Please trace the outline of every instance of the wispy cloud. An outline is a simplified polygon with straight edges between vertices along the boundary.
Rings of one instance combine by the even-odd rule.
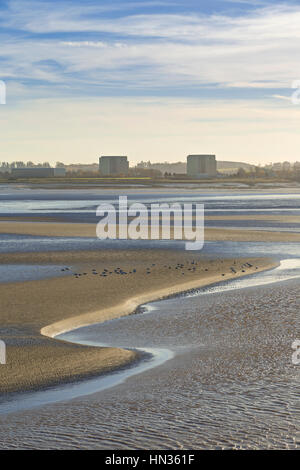
[[[126,14],[116,17],[107,16],[103,13],[119,8],[119,4],[103,5],[87,3],[82,4],[58,2],[53,9],[53,3],[42,2],[13,0],[8,3],[10,7],[2,21],[3,26],[14,28],[33,33],[41,34],[50,33],[102,33],[132,36],[174,39],[178,41],[198,41],[202,39],[229,41],[241,41],[250,39],[258,41],[276,38],[283,38],[300,37],[299,24],[300,7],[284,4],[258,8],[239,16],[230,16],[214,14],[189,13],[165,14],[160,13],[150,14]],[[126,11],[128,4],[124,3],[121,8]],[[141,3],[146,7],[148,3]],[[278,30],[278,26],[285,27]]]
[[[282,95],[276,94],[272,95],[271,96],[271,97],[277,99],[291,102],[291,96]]]
[[[221,10],[184,7],[189,1],[112,2],[91,0],[84,2],[65,0],[56,2],[15,0],[0,4],[0,78],[7,82],[7,106],[0,116],[2,133],[5,137],[2,151],[16,155],[19,149],[33,158],[43,152],[45,159],[55,155],[57,159],[66,160],[65,155],[71,155],[70,160],[85,154],[88,161],[94,161],[101,142],[103,152],[128,152],[132,158],[160,158],[181,159],[189,152],[217,152],[220,158],[241,158],[240,149],[248,149],[244,157],[258,156],[257,149],[263,149],[265,158],[280,159],[281,153],[300,145],[299,128],[300,108],[288,102],[288,89],[293,80],[300,79],[300,64],[298,60],[300,44],[300,5],[284,3],[223,1]]]
[[[85,81],[86,87],[95,85],[112,87],[122,82],[125,90],[127,86],[141,88],[158,87],[181,87],[183,95],[186,87],[207,85],[229,88],[286,88],[293,79],[300,77],[300,63],[296,60],[300,45],[300,6],[282,5],[258,8],[239,16],[194,13],[121,15],[112,18],[104,15],[110,9],[125,9],[141,3],[116,3],[111,6],[88,3],[83,4],[58,2],[53,9],[52,3],[12,0],[2,20],[5,29],[2,35],[0,58],[1,78],[17,79],[21,82],[31,80],[71,87]],[[19,31],[19,36],[10,35],[9,28]]]

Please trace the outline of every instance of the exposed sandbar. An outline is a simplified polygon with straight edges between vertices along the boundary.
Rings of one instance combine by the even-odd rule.
[[[0,224],[0,233],[11,234],[18,234],[54,237],[85,237],[96,238],[96,224],[86,223],[81,223],[33,222],[22,222],[2,221]],[[219,227],[217,228],[205,228],[205,240],[210,241],[217,241],[221,240],[228,241],[244,241],[287,242],[300,242],[300,233],[262,230],[242,229],[231,229]],[[171,237],[172,239],[172,230]]]
[[[129,314],[140,304],[172,294],[239,276],[246,275],[276,266],[276,262],[269,259],[255,258],[223,260],[211,260],[203,258],[200,254],[158,250],[122,251],[106,251],[92,252],[26,253],[1,255],[1,263],[62,263],[78,274],[65,277],[19,283],[0,284],[1,310],[1,337],[7,344],[7,365],[0,367],[0,389],[2,393],[36,389],[102,373],[116,368],[136,359],[135,353],[117,348],[100,348],[76,345],[49,338],[63,331]],[[116,274],[114,270],[120,267],[127,275]],[[112,274],[102,277],[103,268]],[[185,265],[177,269],[178,263]],[[191,263],[196,259],[197,265]],[[236,274],[231,270],[233,266]]]

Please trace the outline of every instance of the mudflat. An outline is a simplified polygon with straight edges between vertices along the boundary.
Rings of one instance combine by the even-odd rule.
[[[106,250],[94,252],[23,253],[5,254],[1,256],[1,263],[62,264],[68,269],[69,276],[33,281],[0,284],[1,308],[1,338],[7,343],[7,365],[0,368],[0,391],[4,393],[37,389],[90,376],[97,375],[122,366],[137,359],[136,353],[130,351],[116,348],[102,348],[77,345],[52,338],[59,333],[93,323],[98,323],[132,313],[138,305],[149,301],[223,280],[246,275],[277,266],[276,262],[267,258],[228,259],[209,260],[198,253],[157,250],[132,250],[126,251]]]

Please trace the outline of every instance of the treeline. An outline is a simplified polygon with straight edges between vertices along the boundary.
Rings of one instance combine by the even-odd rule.
[[[10,169],[17,168],[26,168],[43,167],[50,168],[51,166],[49,162],[36,163],[36,164],[30,161],[25,162],[21,161],[14,161],[10,163],[8,162],[0,162],[0,168],[3,170],[7,169],[9,171]],[[64,167],[64,164],[61,162],[57,162],[55,167]]]

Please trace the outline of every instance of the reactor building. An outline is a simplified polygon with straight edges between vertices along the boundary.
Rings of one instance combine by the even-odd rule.
[[[217,168],[216,159],[215,155],[187,155],[187,175],[194,178],[206,178],[215,177],[217,174]]]
[[[127,175],[128,173],[129,167],[129,163],[127,159],[127,156],[101,156],[99,159],[99,170],[102,175]]]

